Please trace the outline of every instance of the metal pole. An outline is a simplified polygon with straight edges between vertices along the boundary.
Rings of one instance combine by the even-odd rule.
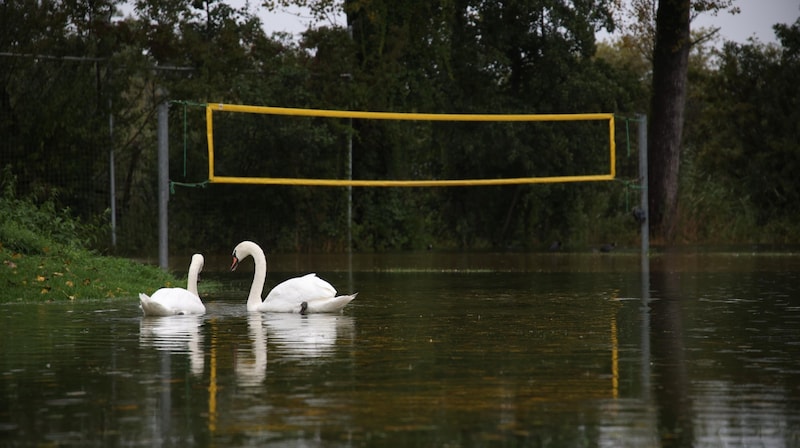
[[[352,186],[348,184],[347,189],[348,198],[347,215],[348,239],[348,253],[352,251]],[[352,170],[353,166],[352,153],[353,149],[352,140],[353,127],[352,126],[352,118],[349,119],[348,140],[347,172],[347,179],[352,181]]]
[[[649,256],[643,255],[640,261],[641,295],[642,295],[640,307],[640,335],[641,357],[640,365],[641,367],[641,385],[642,395],[641,397],[645,404],[650,405],[650,399],[651,387],[650,383],[651,377],[651,355],[650,332],[650,275]]]
[[[159,98],[162,102],[158,106],[158,194],[159,218],[159,266],[164,270],[168,270],[168,215],[169,181],[168,140],[168,120],[169,102],[167,101],[165,92],[159,89]]]
[[[640,208],[643,217],[640,221],[641,247],[640,264],[641,292],[642,296],[641,311],[641,330],[640,334],[641,354],[641,370],[642,398],[646,404],[650,405],[650,386],[651,370],[650,365],[651,359],[650,350],[650,280],[649,249],[648,189],[647,116],[641,113],[638,117],[638,138],[640,189]]]
[[[640,222],[641,246],[641,257],[647,257],[649,252],[649,220],[648,197],[648,173],[647,116],[641,113],[638,118],[639,124],[638,131],[639,165],[640,187],[640,208],[644,218]]]
[[[114,131],[114,127],[113,112],[111,111],[112,101],[109,97],[109,142],[110,146],[109,151],[109,182],[110,198],[111,228],[111,242],[112,248],[116,247],[117,240],[116,231],[116,202],[115,173]]]
[[[352,138],[353,134],[353,122],[352,117],[349,118],[348,135],[347,179],[352,182],[353,160],[353,144]],[[347,188],[348,200],[347,215],[348,237],[348,254],[352,254],[352,185],[348,185]],[[348,94],[350,98],[350,105],[352,108],[352,102],[353,90],[352,88],[353,74],[347,72],[346,77],[348,81]],[[351,42],[353,38],[353,29],[352,24],[348,24],[347,31]],[[349,271],[352,276],[352,256],[349,256]]]

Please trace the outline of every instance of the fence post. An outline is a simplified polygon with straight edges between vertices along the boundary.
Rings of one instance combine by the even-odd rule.
[[[166,98],[166,92],[160,89],[158,97],[161,102],[158,107],[158,198],[159,222],[158,237],[159,235],[159,266],[165,271],[169,269],[168,260],[168,210],[169,188],[169,166],[168,153],[169,149],[168,138],[168,119],[169,103]]]
[[[116,183],[115,164],[114,131],[114,120],[111,97],[108,101],[109,105],[109,179],[110,211],[111,241],[112,249],[116,249],[117,242],[116,203]]]
[[[641,113],[638,120],[639,124],[638,131],[639,163],[640,193],[640,208],[644,219],[640,219],[641,249],[641,257],[647,257],[649,252],[649,220],[648,197],[648,173],[647,116]]]
[[[640,220],[641,247],[640,264],[641,292],[642,298],[640,323],[641,327],[640,334],[641,358],[641,381],[642,399],[649,404],[651,387],[650,385],[651,373],[650,314],[649,229],[648,189],[647,116],[641,113],[638,117],[638,138],[640,193],[640,210],[644,219]]]

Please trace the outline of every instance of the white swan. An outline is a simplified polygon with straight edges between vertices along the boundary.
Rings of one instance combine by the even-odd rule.
[[[287,280],[274,287],[263,301],[261,297],[266,277],[267,267],[266,259],[263,251],[256,243],[249,241],[243,241],[236,246],[232,253],[233,259],[231,271],[235,270],[241,261],[249,256],[253,257],[255,264],[255,271],[247,302],[247,311],[252,312],[263,312],[312,313],[339,312],[358,294],[336,296],[337,292],[332,285],[318,277],[313,273]]]
[[[158,290],[151,296],[141,293],[139,294],[140,302],[140,306],[145,316],[163,316],[197,314],[204,314],[206,310],[199,296],[197,286],[198,275],[202,270],[204,263],[204,257],[200,254],[194,254],[189,269],[187,284],[187,289],[179,288],[162,288]]]

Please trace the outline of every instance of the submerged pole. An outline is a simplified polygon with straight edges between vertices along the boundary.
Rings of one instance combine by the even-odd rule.
[[[647,142],[647,116],[641,113],[638,117],[638,141],[640,188],[640,208],[642,219],[640,219],[641,248],[640,263],[641,293],[642,297],[640,322],[641,368],[642,398],[646,404],[650,404],[651,396],[651,387],[650,383],[651,375],[650,318],[650,283],[648,201],[648,165]]]

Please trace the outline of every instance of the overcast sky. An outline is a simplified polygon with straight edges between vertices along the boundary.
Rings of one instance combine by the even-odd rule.
[[[800,0],[735,0],[735,4],[740,8],[741,13],[734,16],[724,11],[715,17],[708,14],[702,15],[693,23],[693,27],[721,27],[720,33],[723,39],[743,43],[750,37],[755,37],[762,42],[776,42],[772,27],[776,23],[793,24],[800,16]],[[299,33],[306,29],[309,23],[309,17],[295,11],[294,13],[288,12],[282,12],[271,14],[265,13],[261,15],[263,21],[268,32],[277,31],[287,31],[293,33]],[[345,18],[338,17],[339,25],[344,25]],[[245,0],[231,0],[235,4],[239,3],[243,4]],[[251,5],[258,5],[258,0],[251,0]]]
[[[701,15],[693,23],[692,27],[721,27],[720,33],[724,39],[744,44],[749,37],[754,37],[763,42],[776,42],[772,26],[777,23],[792,25],[800,16],[800,0],[735,0],[735,5],[741,9],[740,14],[732,15],[726,12],[722,12],[715,17],[708,14]]]

